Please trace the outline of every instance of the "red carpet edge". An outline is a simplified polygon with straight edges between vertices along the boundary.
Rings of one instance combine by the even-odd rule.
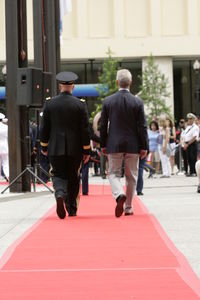
[[[177,268],[177,272],[181,277],[186,284],[192,288],[195,293],[200,297],[200,280],[194,272],[189,264],[189,263],[185,257],[176,247],[170,239],[158,221],[154,216],[150,214],[148,210],[141,201],[137,196],[137,198],[138,204],[144,212],[150,215],[150,218],[154,227],[166,245],[168,249],[172,252],[177,259],[180,265],[180,268]]]

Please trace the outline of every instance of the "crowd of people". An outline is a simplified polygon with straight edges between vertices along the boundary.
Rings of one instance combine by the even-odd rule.
[[[80,173],[82,173],[82,195],[88,195],[89,168],[92,164],[94,168],[94,175],[98,175],[100,170],[100,175],[104,178],[108,177],[112,190],[113,197],[116,201],[115,216],[120,217],[124,212],[125,216],[134,214],[132,202],[135,192],[139,195],[143,195],[143,170],[149,171],[149,178],[156,176],[160,178],[169,178],[175,174],[175,169],[178,173],[184,171],[185,176],[192,177],[198,176],[199,182],[197,192],[200,193],[200,118],[191,113],[187,114],[186,119],[181,119],[176,127],[172,119],[168,116],[153,117],[148,128],[144,111],[144,105],[142,100],[130,93],[130,87],[132,83],[132,76],[129,70],[124,69],[117,71],[116,83],[118,87],[118,91],[104,99],[100,121],[100,137],[96,135],[90,124],[85,100],[76,98],[72,96],[75,80],[79,77],[73,72],[60,72],[56,78],[59,84],[60,94],[47,101],[44,106],[40,126],[30,126],[30,134],[32,142],[32,150],[33,165],[35,156],[39,153],[44,172],[40,174],[44,183],[49,180],[48,173],[51,164],[51,173],[57,206],[57,215],[64,220],[67,211],[70,216],[75,216],[78,208]],[[1,171],[7,179],[9,178],[8,157],[8,149],[0,144],[0,159]],[[7,143],[7,125],[3,124],[4,115],[0,113],[0,142]],[[120,180],[124,175],[127,188],[125,192]],[[39,149],[35,145],[40,141]]]
[[[194,177],[196,174],[195,164],[198,159],[199,138],[200,127],[199,118],[192,113],[188,113],[186,119],[187,120],[181,119],[178,125],[176,128],[173,122],[169,117],[163,117],[157,118],[150,123],[150,127],[148,132],[149,144],[149,150],[150,162],[155,165],[155,169],[157,174],[162,173],[161,178],[169,178],[176,173],[174,173],[174,168],[176,164],[178,172],[184,171],[186,176]]]
[[[143,170],[149,172],[148,178],[169,178],[174,175],[180,173],[184,173],[185,176],[190,177],[199,176],[200,161],[200,118],[192,113],[188,113],[185,119],[181,118],[176,127],[170,116],[153,117],[153,118],[149,125],[148,131],[148,141],[149,145],[148,154],[144,160],[139,159],[138,177],[136,190],[138,195],[143,195]],[[200,180],[197,191],[200,192]],[[100,175],[101,173],[92,172],[95,175]],[[122,168],[122,175],[123,173],[123,166]],[[100,163],[99,165],[99,171],[100,169]]]

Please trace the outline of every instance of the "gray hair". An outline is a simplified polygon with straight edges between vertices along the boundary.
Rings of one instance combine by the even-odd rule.
[[[125,88],[127,88],[130,84],[132,80],[132,76],[129,70],[125,69],[122,69],[117,71],[117,76],[116,78],[120,87]]]

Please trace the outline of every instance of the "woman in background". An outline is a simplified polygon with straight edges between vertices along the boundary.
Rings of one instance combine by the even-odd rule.
[[[159,133],[159,129],[158,122],[156,121],[151,121],[150,125],[149,126],[148,134],[149,144],[149,155],[147,155],[151,157],[151,159],[149,160],[152,167],[155,162],[155,168],[156,174],[158,174],[160,169],[160,156],[158,150]]]
[[[175,141],[176,137],[176,130],[174,125],[172,121],[168,116],[166,119],[167,124],[167,128],[168,126],[170,131],[169,144],[171,153],[170,156],[171,171],[171,175],[174,175],[175,156],[175,151],[176,145]]]
[[[170,178],[171,174],[170,155],[171,152],[169,148],[170,130],[168,126],[167,125],[166,118],[161,118],[159,121],[159,144],[158,149],[160,156],[162,168],[162,173],[164,174],[160,177],[163,178]]]

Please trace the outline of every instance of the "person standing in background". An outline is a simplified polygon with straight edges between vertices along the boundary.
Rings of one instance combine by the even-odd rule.
[[[166,118],[162,117],[159,121],[159,144],[158,149],[161,161],[162,169],[162,176],[159,178],[169,178],[171,175],[170,156],[171,151],[170,151],[169,147],[169,143],[170,131],[168,126],[167,128],[167,125]]]
[[[198,160],[195,165],[196,173],[197,173],[198,181],[197,193],[200,193],[200,160]]]
[[[184,137],[184,143],[183,147],[187,154],[187,156],[190,172],[186,176],[192,177],[197,175],[196,174],[195,166],[197,159],[197,140],[199,136],[199,128],[195,123],[196,116],[194,114],[190,113],[188,113],[187,116],[187,126],[185,130]]]
[[[130,92],[130,87],[132,83],[132,76],[128,69],[123,69],[118,71],[116,80],[119,91],[105,98],[103,104],[101,116],[100,136],[101,142],[101,151],[108,156],[108,176],[111,186],[113,196],[117,203],[115,210],[115,216],[120,217],[124,212],[126,216],[133,214],[132,200],[135,193],[138,173],[138,164],[139,158],[144,159],[147,154],[148,145],[147,128],[144,110],[144,106],[142,100],[134,96]],[[120,181],[122,173],[122,165],[124,159],[124,172],[126,183],[126,191],[125,193],[121,182]]]
[[[174,175],[175,158],[175,152],[176,142],[175,144],[176,136],[176,130],[174,125],[172,121],[168,116],[166,119],[167,124],[167,128],[168,126],[170,131],[169,144],[171,153],[170,154],[170,159],[171,171],[171,175]]]
[[[0,170],[2,167],[4,175],[8,181],[9,177],[9,166],[8,149],[8,125],[4,123],[3,124],[3,119],[5,119],[5,115],[1,113],[0,114]]]
[[[150,124],[149,127],[148,133],[149,147],[149,155],[147,156],[151,156],[151,164],[152,168],[154,163],[155,163],[155,166],[156,174],[159,174],[160,166],[160,156],[158,150],[159,133],[159,129],[158,122],[153,120]]]
[[[186,157],[184,157],[185,151],[184,151],[182,146],[181,139],[182,132],[184,132],[185,128],[185,121],[182,117],[179,121],[179,123],[176,130],[176,140],[175,157],[175,163],[177,166],[179,171],[182,172],[182,159],[184,162],[185,168],[183,169],[187,169],[187,164]]]
[[[197,139],[197,160],[199,160],[200,158],[200,116],[199,114],[196,120],[196,124],[199,128],[199,135]]]

